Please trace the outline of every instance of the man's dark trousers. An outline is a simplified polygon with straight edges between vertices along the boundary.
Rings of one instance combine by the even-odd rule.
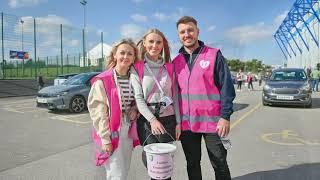
[[[181,136],[181,141],[187,162],[187,168],[189,180],[202,180],[201,167],[201,143],[202,137],[204,137],[210,161],[215,171],[215,180],[231,180],[231,177],[229,169],[226,158],[227,158],[227,151],[224,147],[218,135],[214,133],[196,133],[189,131],[182,131]]]

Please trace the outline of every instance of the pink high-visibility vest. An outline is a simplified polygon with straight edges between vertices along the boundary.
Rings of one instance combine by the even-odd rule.
[[[111,133],[111,142],[114,152],[117,148],[119,143],[119,136],[121,124],[122,114],[119,101],[118,88],[117,90],[116,84],[114,78],[113,69],[109,70],[107,70],[93,78],[91,81],[92,84],[98,79],[102,80],[104,84],[105,89],[109,103],[110,112],[109,117],[110,115],[109,129]],[[96,147],[95,158],[96,156],[96,166],[100,166],[112,155],[102,151],[102,144],[101,139],[95,130],[94,128],[92,132],[92,137]],[[129,136],[133,141],[133,147],[134,147],[141,144],[140,143],[138,137],[137,130],[136,121],[132,121],[128,134],[128,138]]]
[[[218,131],[216,131],[217,123],[220,119],[221,107],[220,95],[219,90],[216,86],[214,82],[214,69],[217,52],[220,51],[217,49],[204,46],[201,50],[198,56],[195,60],[192,70],[190,71],[185,59],[183,55],[179,54],[173,61],[176,76],[176,80],[178,84],[180,96],[179,103],[181,118],[181,126],[182,130],[191,130],[192,132],[207,133],[214,133]]]
[[[144,63],[146,63],[142,60],[138,61],[134,64],[134,67],[138,74],[139,78],[139,79],[142,85],[142,82],[144,74]],[[172,63],[165,63],[164,66],[166,70],[168,73],[170,79],[171,79],[172,84],[171,88],[172,94],[173,97],[174,91],[174,80],[173,73],[174,75],[173,69],[174,67]]]

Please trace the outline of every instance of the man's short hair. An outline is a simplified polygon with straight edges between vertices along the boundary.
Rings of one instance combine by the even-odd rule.
[[[182,17],[177,21],[176,26],[178,29],[178,25],[181,24],[185,24],[191,22],[195,24],[197,27],[197,22],[193,17],[189,16],[184,16]]]

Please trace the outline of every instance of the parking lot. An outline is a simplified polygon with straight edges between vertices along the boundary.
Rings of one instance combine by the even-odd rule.
[[[232,142],[232,147],[228,155],[228,160],[233,180],[247,180],[266,179],[278,180],[282,179],[299,180],[318,180],[320,176],[320,135],[319,131],[320,123],[320,93],[313,93],[313,107],[309,109],[300,107],[277,107],[263,106],[261,102],[261,88],[257,88],[253,92],[245,89],[241,92],[237,92],[232,120],[230,137]],[[103,168],[96,168],[93,163],[93,149],[90,137],[91,123],[88,112],[84,112],[80,114],[72,114],[63,111],[57,112],[52,112],[45,109],[35,107],[35,97],[24,97],[20,98],[0,98],[0,179],[20,180],[47,179],[105,179]],[[148,179],[147,173],[141,162],[141,147],[134,150],[129,175],[129,180]],[[175,173],[173,179],[182,180],[187,179],[186,164],[180,142],[175,142],[179,149],[175,154]],[[203,143],[202,171],[204,180],[213,179],[213,170],[210,164]]]

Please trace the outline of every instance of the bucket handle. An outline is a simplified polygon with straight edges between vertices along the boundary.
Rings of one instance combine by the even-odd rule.
[[[142,145],[143,146],[144,146],[146,142],[151,135],[153,135],[150,129],[146,128],[150,133],[145,140]],[[172,137],[171,134],[166,131],[165,133],[168,135],[169,135],[170,138],[174,141],[175,141],[175,138]],[[155,137],[156,137],[158,141],[160,141],[158,137],[157,136],[156,134]]]

